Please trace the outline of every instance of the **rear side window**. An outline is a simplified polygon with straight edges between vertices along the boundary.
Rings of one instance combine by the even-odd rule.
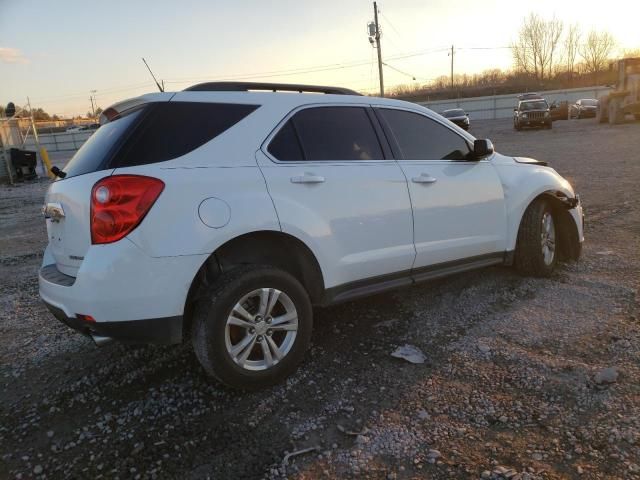
[[[66,174],[66,178],[72,177],[89,173],[103,169],[114,151],[129,132],[130,127],[134,124],[143,113],[143,109],[139,108],[128,112],[114,120],[100,127],[96,131],[82,146],[65,166],[63,170]]]
[[[299,140],[292,121],[290,119],[281,129],[269,145],[268,150],[276,159],[283,161],[297,161],[302,160],[305,158],[300,145]]]
[[[365,108],[359,107],[316,107],[302,110],[295,114],[275,136],[268,149],[278,160],[287,161],[297,160],[320,161],[380,160],[384,158],[380,144],[370,119]]]
[[[255,105],[182,102],[165,102],[152,105],[114,160],[113,167],[125,167],[167,161],[187,154],[223,133],[259,107]]]
[[[391,109],[379,109],[378,111],[382,116],[394,136],[402,154],[402,158],[406,160],[464,160],[469,158],[470,152],[469,144],[464,138],[445,126],[425,116],[416,113]]]

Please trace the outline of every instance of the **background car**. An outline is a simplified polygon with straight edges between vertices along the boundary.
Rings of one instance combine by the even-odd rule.
[[[576,118],[578,119],[588,117],[595,117],[598,105],[598,99],[579,99],[573,104],[569,108],[569,118]]]
[[[549,106],[545,100],[541,98],[536,99],[520,100],[514,110],[514,129],[519,130],[525,127],[541,127],[551,129],[552,127],[552,121]]]
[[[468,131],[470,124],[469,115],[462,109],[449,109],[442,112],[442,116],[464,129]]]

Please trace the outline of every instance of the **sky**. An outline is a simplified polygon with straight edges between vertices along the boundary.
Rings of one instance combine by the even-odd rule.
[[[102,109],[117,101],[157,90],[140,57],[145,57],[158,78],[165,81],[167,91],[180,90],[199,82],[217,80],[244,80],[337,85],[375,94],[378,83],[376,53],[367,40],[367,23],[373,19],[373,6],[370,0],[237,0],[233,1],[199,0],[164,1],[130,0],[89,1],[85,0],[0,0],[0,105],[11,101],[23,106],[28,96],[33,107],[41,107],[50,113],[67,116],[91,111],[91,90]],[[455,73],[477,73],[490,68],[509,69],[512,59],[508,46],[515,38],[525,16],[531,12],[579,24],[582,30],[607,30],[616,37],[618,51],[640,47],[640,1],[625,0],[624,15],[601,0],[379,0],[378,5],[382,36],[382,49],[385,86],[419,83],[450,73],[449,48],[455,46]]]

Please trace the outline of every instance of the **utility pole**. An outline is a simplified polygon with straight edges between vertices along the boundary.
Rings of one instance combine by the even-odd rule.
[[[95,92],[96,94],[97,90],[91,90],[90,93],[91,93],[90,98],[92,109],[93,115],[94,120],[96,116],[94,102]],[[97,101],[96,102],[97,104]]]
[[[451,57],[451,89],[453,92],[454,88],[454,47],[452,44],[451,49],[450,55]]]
[[[380,43],[381,35],[378,19],[378,15],[377,2],[374,1],[373,5],[374,7],[375,36],[377,52],[378,62],[379,77],[380,89],[380,97],[384,97],[384,90],[383,69],[381,51],[381,41]]]

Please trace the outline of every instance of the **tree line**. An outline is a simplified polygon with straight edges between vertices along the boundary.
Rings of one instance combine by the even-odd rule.
[[[555,17],[547,19],[535,13],[530,13],[523,21],[516,37],[509,47],[512,53],[513,61],[511,69],[506,71],[498,69],[489,69],[479,74],[459,74],[454,76],[452,89],[450,76],[443,75],[425,85],[401,85],[391,91],[392,95],[408,99],[421,98],[435,99],[503,94],[534,90],[570,88],[616,83],[617,73],[609,67],[613,60],[612,55],[616,46],[616,41],[612,34],[606,31],[591,30],[584,33],[578,24],[566,24]],[[633,57],[640,56],[640,49],[624,52],[624,57]]]

